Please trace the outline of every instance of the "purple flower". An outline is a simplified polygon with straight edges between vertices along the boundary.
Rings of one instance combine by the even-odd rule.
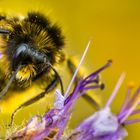
[[[101,88],[104,86],[99,82],[98,75],[99,73],[109,66],[110,66],[111,62],[112,61],[108,61],[107,64],[106,64],[95,72],[91,74],[85,78],[81,78],[75,87],[72,93],[68,95],[71,85],[73,82],[80,66],[84,58],[89,46],[90,42],[89,42],[84,53],[78,66],[70,83],[66,91],[64,97],[58,89],[55,94],[56,100],[54,103],[54,108],[50,109],[47,113],[45,113],[43,117],[39,116],[36,116],[31,119],[24,128],[12,134],[8,139],[16,139],[14,138],[21,139],[25,139],[36,140],[47,139],[60,140],[62,137],[65,129],[72,113],[75,103],[79,97],[89,90],[94,89]]]
[[[140,119],[128,120],[127,120],[129,116],[136,115],[134,114],[140,113],[140,110],[136,110],[136,108],[140,103],[140,98],[138,98],[138,94],[140,93],[140,86],[137,90],[133,95],[134,96],[130,97],[131,89],[131,88],[128,89],[124,102],[120,110],[119,114],[116,115],[111,112],[110,106],[117,92],[120,87],[125,75],[124,73],[123,73],[118,82],[114,90],[104,108],[96,112],[92,115],[86,119],[74,130],[72,132],[67,139],[68,140],[94,140],[123,140],[128,134],[125,128],[124,127],[125,125],[130,124],[137,122],[140,122]]]

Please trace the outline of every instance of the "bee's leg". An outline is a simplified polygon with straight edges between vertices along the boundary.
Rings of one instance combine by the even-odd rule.
[[[96,101],[87,94],[83,94],[82,97],[87,101],[93,105],[97,110],[101,108],[100,107]],[[69,59],[68,58],[67,63],[68,67],[70,71],[70,73],[74,74],[74,73],[76,69],[76,67],[73,62]],[[75,82],[75,86],[77,84],[78,80],[80,77],[80,76],[78,73],[77,75],[74,82]]]
[[[38,95],[25,102],[22,104],[17,108],[15,110],[12,114],[11,116],[11,120],[9,126],[13,126],[12,125],[14,118],[15,115],[18,110],[20,110],[20,109],[32,104],[41,99],[48,93],[50,92],[58,85],[59,81],[57,76],[55,75],[54,79],[52,81],[46,88],[44,92],[42,92]]]

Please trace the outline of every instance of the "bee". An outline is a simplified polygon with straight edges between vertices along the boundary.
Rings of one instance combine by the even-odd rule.
[[[0,99],[3,99],[9,88],[16,90],[20,89],[23,90],[31,86],[33,82],[34,82],[38,79],[44,79],[45,76],[47,85],[43,92],[22,104],[12,113],[11,118],[11,124],[15,114],[18,110],[35,102],[44,97],[48,93],[56,87],[59,82],[60,82],[62,93],[64,92],[61,78],[58,73],[56,69],[54,68],[55,64],[61,64],[65,60],[65,56],[63,51],[64,45],[64,36],[63,36],[60,28],[56,24],[52,24],[48,18],[43,14],[39,12],[29,12],[24,18],[16,17],[9,17],[1,15],[0,18],[0,58],[0,83],[1,87]]]
[[[18,16],[8,17],[4,15],[0,15],[0,91],[1,89],[0,98],[1,101],[5,95],[10,87],[11,91],[17,90],[21,90],[23,91],[29,87],[31,87],[33,83],[40,79],[41,84],[45,78],[46,87],[45,85],[44,91],[32,98],[23,103],[18,107],[14,111],[11,116],[11,120],[10,125],[11,127],[14,117],[15,113],[20,109],[32,104],[44,97],[44,96],[50,92],[60,83],[62,95],[64,93],[63,84],[61,78],[55,67],[56,64],[62,65],[60,64],[65,60],[65,55],[63,51],[64,45],[65,40],[60,28],[56,24],[52,24],[50,20],[45,15],[38,12],[29,12],[26,16],[22,18]],[[76,68],[76,67],[70,59],[67,60],[68,68],[70,69],[70,73],[73,74]],[[84,96],[84,99],[92,101],[93,105],[98,107],[98,105],[94,99],[87,95]],[[79,78],[77,77],[75,81],[75,85],[77,83]],[[99,80],[97,76],[97,83],[99,83]]]

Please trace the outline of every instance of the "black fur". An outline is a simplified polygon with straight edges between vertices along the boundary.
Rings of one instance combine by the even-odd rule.
[[[7,75],[10,79],[6,85],[2,87],[2,91],[1,98],[4,97],[9,87],[13,90],[23,90],[29,86],[31,86],[31,83],[36,81],[38,83],[42,84],[45,88],[43,92],[36,96],[30,99],[21,105],[12,113],[11,120],[11,125],[15,114],[18,110],[31,104],[43,98],[46,94],[54,89],[58,83],[59,80],[62,94],[64,93],[63,86],[61,78],[56,70],[55,71],[54,65],[57,63],[61,63],[64,59],[63,49],[64,43],[64,38],[59,27],[55,24],[52,24],[48,18],[42,14],[38,12],[31,12],[23,19],[18,18],[20,17],[5,18],[1,16],[0,20],[6,20],[3,22],[7,23],[8,27],[3,25],[5,28],[1,29],[0,32],[2,35],[2,42],[4,42],[0,47],[2,50],[3,55],[5,59],[4,61],[7,65],[3,75]],[[4,81],[1,80],[8,81],[2,77],[0,77],[0,83]]]
[[[51,24],[51,23],[47,17],[46,17],[42,14],[38,12],[31,12],[22,20],[11,22],[12,29],[10,32],[9,38],[7,41],[8,49],[7,47],[6,54],[8,55],[10,63],[11,63],[11,70],[15,70],[19,64],[24,63],[38,63],[34,61],[31,60],[35,59],[34,53],[36,56],[36,60],[37,60],[44,55],[46,55],[46,57],[50,62],[52,65],[56,63],[57,61],[57,57],[55,56],[59,54],[59,56],[62,57],[58,59],[62,60],[64,59],[64,55],[63,55],[62,51],[64,44],[64,38],[59,27],[56,25]],[[25,45],[29,46],[28,51],[26,50],[22,56],[17,58],[15,56],[19,47],[22,45],[20,44],[27,44]],[[38,38],[38,37],[42,38],[44,37],[44,40],[39,40],[41,42],[36,42],[36,38]],[[44,42],[43,47],[37,45],[40,43]],[[51,44],[53,45],[51,46],[47,46]],[[49,40],[45,40],[47,37],[48,39]],[[44,52],[45,49],[45,54]],[[30,50],[30,54],[29,52]]]
[[[49,19],[42,14],[38,12],[29,12],[26,18],[25,19],[26,22],[29,22],[34,23],[40,26],[42,26],[42,28],[49,29],[51,25],[49,24],[51,24]]]

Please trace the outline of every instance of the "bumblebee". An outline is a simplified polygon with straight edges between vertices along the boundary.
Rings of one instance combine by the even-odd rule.
[[[64,45],[64,37],[61,32],[61,30],[56,24],[52,24],[48,18],[39,12],[29,12],[24,18],[18,17],[9,17],[0,15],[0,69],[0,91],[1,89],[0,98],[1,101],[9,88],[14,91],[17,90],[21,90],[23,91],[29,87],[38,80],[40,80],[42,84],[45,78],[46,85],[44,91],[32,98],[28,100],[15,109],[11,116],[11,120],[10,125],[12,125],[13,119],[16,112],[20,109],[34,103],[42,98],[51,91],[60,83],[62,95],[64,92],[62,81],[60,76],[56,69],[54,68],[56,64],[61,64],[65,59],[65,55],[63,51]],[[76,67],[70,59],[68,59],[67,62],[70,73],[73,74],[76,68]],[[83,96],[86,100],[90,100],[94,106],[94,107],[98,108],[98,105],[94,99],[87,95]],[[97,83],[99,83],[99,79],[97,77]],[[78,76],[75,81],[77,84]]]
[[[27,101],[19,106],[12,114],[11,119],[11,123],[13,120],[14,114],[20,109],[31,104],[44,97],[48,93],[55,88],[59,81],[60,83],[62,92],[63,94],[63,87],[61,78],[58,73],[56,69],[54,68],[55,64],[61,64],[65,60],[65,56],[63,52],[64,44],[64,37],[61,32],[60,28],[56,24],[52,24],[48,18],[42,14],[38,12],[29,12],[24,18],[18,17],[12,17],[0,16],[0,34],[1,32],[0,41],[0,64],[2,71],[0,71],[0,83],[1,87],[0,100],[2,100],[6,93],[9,88],[18,90],[23,90],[29,87],[34,82],[38,79],[46,79],[45,81],[47,85],[43,92]]]

